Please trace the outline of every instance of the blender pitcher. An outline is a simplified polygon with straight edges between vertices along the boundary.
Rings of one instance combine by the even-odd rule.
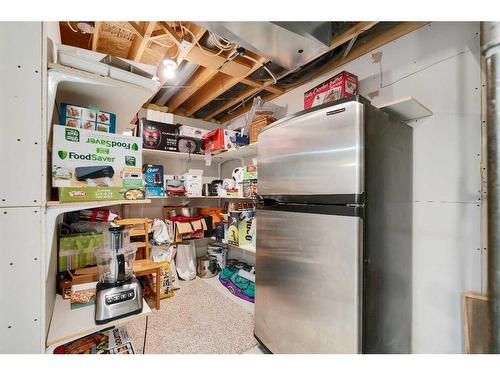
[[[96,250],[95,252],[99,274],[99,282],[103,284],[120,284],[130,279],[133,274],[133,263],[135,258],[136,248],[130,245],[129,232],[122,226],[109,228],[104,245],[102,248]]]

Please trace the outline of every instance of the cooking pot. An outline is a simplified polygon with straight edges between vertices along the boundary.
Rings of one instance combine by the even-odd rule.
[[[188,217],[194,217],[199,216],[199,208],[195,207],[182,207],[181,206],[180,211],[181,216]]]
[[[216,276],[218,273],[218,266],[217,257],[211,255],[207,255],[197,259],[197,273],[198,277],[203,278],[210,278]]]

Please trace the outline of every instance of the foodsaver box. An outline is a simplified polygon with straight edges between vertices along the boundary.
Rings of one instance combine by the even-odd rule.
[[[93,195],[99,196],[99,189],[108,189],[106,195],[116,197],[120,189],[128,190],[130,189],[142,189],[142,143],[140,138],[128,136],[74,128],[58,125],[53,126],[52,171],[52,186],[60,188],[91,188],[96,191],[83,192],[83,196]],[[120,188],[119,190],[111,192],[109,188]],[[127,199],[123,196],[113,199]],[[76,197],[76,191],[70,192]]]
[[[358,94],[358,77],[346,71],[342,71],[342,72],[314,87],[304,93],[304,109],[311,108],[332,101]]]

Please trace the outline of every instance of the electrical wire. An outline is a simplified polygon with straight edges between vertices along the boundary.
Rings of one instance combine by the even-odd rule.
[[[217,56],[221,54],[221,53],[225,51],[222,49],[217,53],[208,53],[203,46],[201,46],[194,34],[187,28],[181,24],[181,28],[189,33],[193,39],[193,40],[198,47],[200,47],[201,52],[206,55],[209,56]]]
[[[272,78],[275,85],[277,82],[277,80],[273,73],[262,63],[251,57],[246,54],[242,54],[241,56],[250,60],[258,64],[267,71]]]
[[[221,37],[210,31],[209,30],[209,34],[213,41],[216,46],[220,49],[222,49],[226,51],[233,50],[236,45],[236,43],[227,40],[222,37]]]

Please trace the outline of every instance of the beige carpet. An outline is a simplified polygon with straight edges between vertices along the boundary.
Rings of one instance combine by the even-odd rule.
[[[220,293],[204,281],[198,278],[192,281],[182,282],[181,287],[172,298],[162,300],[160,311],[154,310],[149,316],[145,354],[230,354],[243,353],[258,344],[253,335],[254,316]],[[137,354],[142,353],[144,337],[145,319],[141,318],[127,324],[127,327]]]

